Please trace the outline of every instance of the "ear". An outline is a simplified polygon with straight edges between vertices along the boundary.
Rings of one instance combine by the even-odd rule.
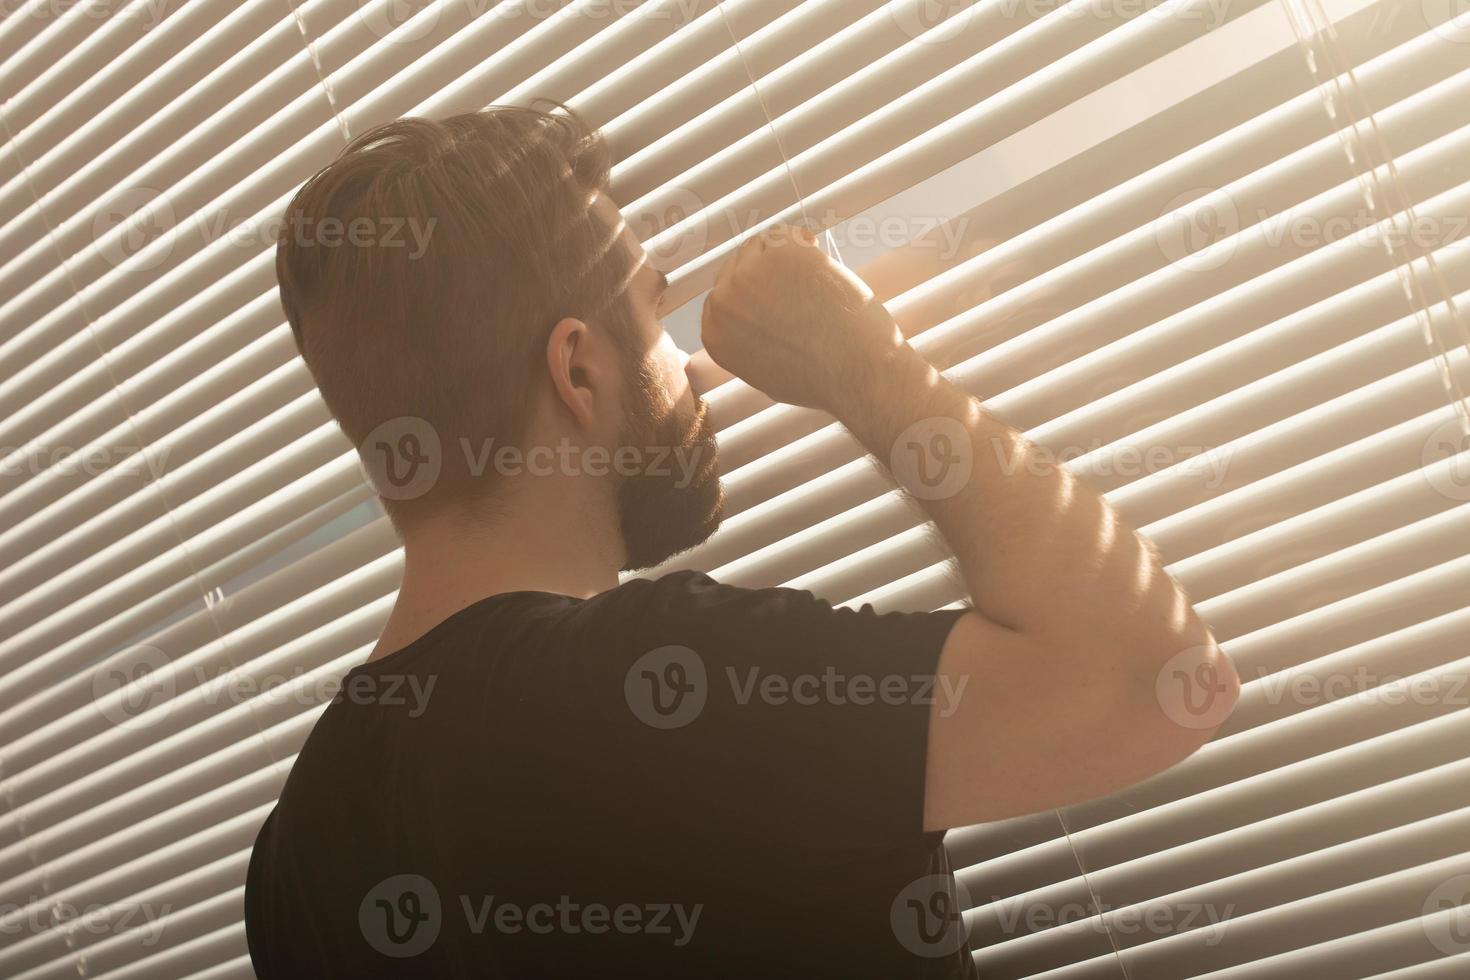
[[[556,324],[551,331],[546,348],[546,360],[551,393],[554,401],[564,407],[581,426],[592,427],[596,416],[595,405],[597,389],[604,381],[601,368],[594,354],[590,331],[584,322],[573,318],[565,318]]]

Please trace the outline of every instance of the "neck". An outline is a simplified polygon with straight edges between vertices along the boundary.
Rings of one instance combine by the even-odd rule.
[[[517,591],[540,591],[581,598],[591,597],[616,586],[625,555],[613,501],[592,494],[592,481],[548,477],[519,493],[507,493],[489,518],[450,513],[438,514],[402,528],[405,564],[398,596],[377,645],[368,659],[373,660],[403,647],[458,611],[488,596]]]

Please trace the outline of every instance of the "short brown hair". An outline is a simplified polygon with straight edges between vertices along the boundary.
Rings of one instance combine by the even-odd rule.
[[[414,500],[383,500],[394,521],[439,502],[485,495],[458,445],[515,444],[524,436],[551,328],[565,316],[608,325],[623,353],[632,354],[633,334],[627,316],[626,286],[635,270],[613,227],[589,210],[592,192],[606,189],[612,160],[605,140],[567,107],[549,103],[550,109],[499,106],[438,120],[405,117],[362,134],[301,187],[289,205],[275,259],[281,300],[303,358],[344,434],[358,447],[381,425],[402,418],[423,419],[440,438],[444,466],[431,491]]]

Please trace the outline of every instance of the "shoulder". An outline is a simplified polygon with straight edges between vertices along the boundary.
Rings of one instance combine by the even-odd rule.
[[[835,610],[831,604],[806,590],[783,587],[750,588],[723,583],[702,572],[683,570],[655,578],[629,580],[600,598],[609,599],[608,606],[622,609],[648,619],[687,625],[736,619],[744,622],[789,620],[794,617],[831,615]]]
[[[835,604],[807,590],[782,586],[751,588],[723,583],[702,572],[680,571],[655,579],[631,580],[604,596],[621,592],[616,601],[648,645],[701,641],[716,647],[735,645],[751,651],[768,650],[794,643],[818,649],[937,649],[965,610],[915,611],[878,611],[870,603],[857,608]]]

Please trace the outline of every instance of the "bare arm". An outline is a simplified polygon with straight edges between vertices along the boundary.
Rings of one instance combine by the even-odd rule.
[[[788,232],[747,243],[721,274],[706,306],[705,343],[711,357],[776,399],[829,410],[909,490],[954,553],[976,610],[960,618],[941,655],[939,673],[971,678],[956,712],[931,716],[925,823],[930,830],[1062,806],[1119,789],[1180,761],[1206,741],[1233,705],[1239,682],[1183,594],[1136,532],[1100,496],[939,374],[905,343],[896,325],[859,279],[829,261],[803,237]],[[1175,701],[1175,682],[1205,685],[1187,708]]]

